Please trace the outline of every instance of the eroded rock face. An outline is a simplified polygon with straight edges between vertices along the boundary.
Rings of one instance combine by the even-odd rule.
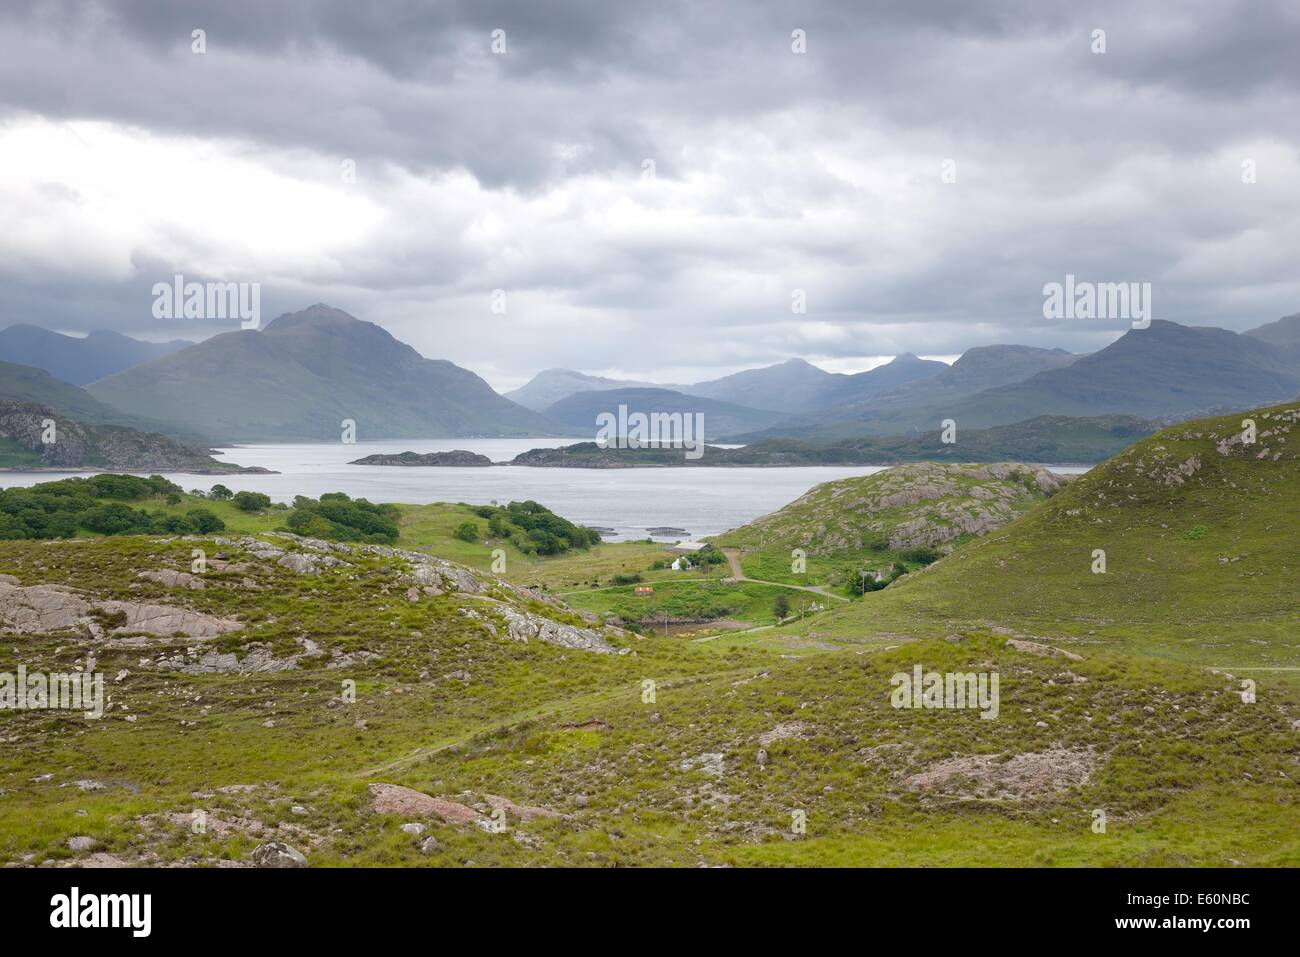
[[[172,606],[114,600],[92,601],[73,589],[58,585],[21,586],[0,581],[0,629],[8,633],[35,634],[74,630],[96,634],[107,633],[116,635],[141,632],[165,638],[180,633],[192,638],[210,638],[242,628],[242,623]],[[123,615],[126,622],[106,628],[91,616],[98,613],[108,623]]]
[[[515,640],[524,642],[535,639],[545,643],[573,649],[603,653],[613,653],[615,649],[596,631],[556,622],[532,613],[521,613],[503,605],[499,610],[505,620],[509,637]]]
[[[5,582],[0,584],[0,624],[6,632],[21,634],[35,634],[62,631],[77,628],[90,609],[90,603],[66,586],[50,585],[17,586]]]
[[[97,602],[94,607],[111,615],[120,612],[126,614],[126,625],[110,629],[111,634],[142,632],[163,637],[167,637],[180,633],[192,638],[210,638],[241,629],[243,624],[233,619],[224,619],[185,609],[168,606],[119,601]]]

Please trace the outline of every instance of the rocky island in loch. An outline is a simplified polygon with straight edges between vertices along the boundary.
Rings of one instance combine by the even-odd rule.
[[[495,464],[486,456],[464,450],[455,450],[446,452],[419,453],[408,451],[396,454],[374,454],[347,463],[357,465],[483,467]]]

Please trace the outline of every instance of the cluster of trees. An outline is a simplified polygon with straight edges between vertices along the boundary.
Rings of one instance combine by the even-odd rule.
[[[233,492],[227,487],[221,484],[215,484],[206,495],[200,490],[195,490],[190,494],[199,498],[207,498],[214,501],[230,501],[243,512],[253,513],[263,511],[274,506],[271,498],[263,493],[247,491]],[[284,508],[284,505],[277,505],[276,508]]]
[[[572,549],[583,550],[600,542],[599,532],[577,525],[557,515],[535,501],[512,502],[505,506],[471,506],[472,510],[481,518],[487,519],[489,533],[495,538],[508,540],[525,553],[531,555],[556,555]],[[475,538],[466,540],[476,540],[478,529],[474,528]],[[464,538],[459,528],[455,534]]]
[[[160,476],[143,477],[104,474],[85,478],[80,477],[38,484],[27,488],[0,489],[0,539],[31,539],[72,538],[81,530],[106,535],[137,534],[204,534],[225,530],[223,521],[206,508],[195,508],[179,515],[131,507],[128,503],[161,497],[174,504],[180,501],[181,489]]]
[[[388,544],[396,542],[399,535],[397,520],[400,511],[393,504],[374,504],[363,498],[353,499],[341,492],[322,494],[318,500],[296,495],[286,525],[291,532],[303,536],[337,541]],[[235,504],[243,508],[236,494]],[[238,493],[242,495],[259,493]]]

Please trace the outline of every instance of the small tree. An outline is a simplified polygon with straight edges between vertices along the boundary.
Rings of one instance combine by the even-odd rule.
[[[478,526],[474,522],[467,520],[458,525],[453,532],[454,537],[463,541],[470,542],[477,542],[479,538],[479,533]]]
[[[211,489],[209,494],[211,499],[217,501],[226,501],[231,499],[234,494],[229,488],[221,484],[215,484]]]
[[[774,613],[778,621],[782,620],[788,616],[790,612],[790,605],[788,596],[783,592],[777,595],[774,604]]]

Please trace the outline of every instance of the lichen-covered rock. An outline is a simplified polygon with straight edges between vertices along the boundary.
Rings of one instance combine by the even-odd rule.
[[[544,643],[569,648],[600,653],[612,653],[615,649],[595,630],[560,623],[529,612],[521,613],[507,606],[501,606],[499,610],[505,620],[508,636],[514,640],[525,642],[535,639]]]
[[[308,867],[308,862],[305,856],[298,850],[283,842],[274,841],[262,844],[255,848],[250,856],[253,864],[258,867],[269,868],[303,868]]]
[[[166,587],[181,587],[193,589],[201,589],[205,588],[205,583],[199,576],[170,569],[159,569],[139,572],[136,578],[155,582]]]
[[[73,589],[58,585],[16,586],[0,581],[0,629],[10,633],[34,634],[73,630],[84,632],[118,634],[141,632],[152,635],[169,637],[178,633],[195,638],[210,638],[243,628],[242,623],[172,606],[114,600],[92,601]]]

